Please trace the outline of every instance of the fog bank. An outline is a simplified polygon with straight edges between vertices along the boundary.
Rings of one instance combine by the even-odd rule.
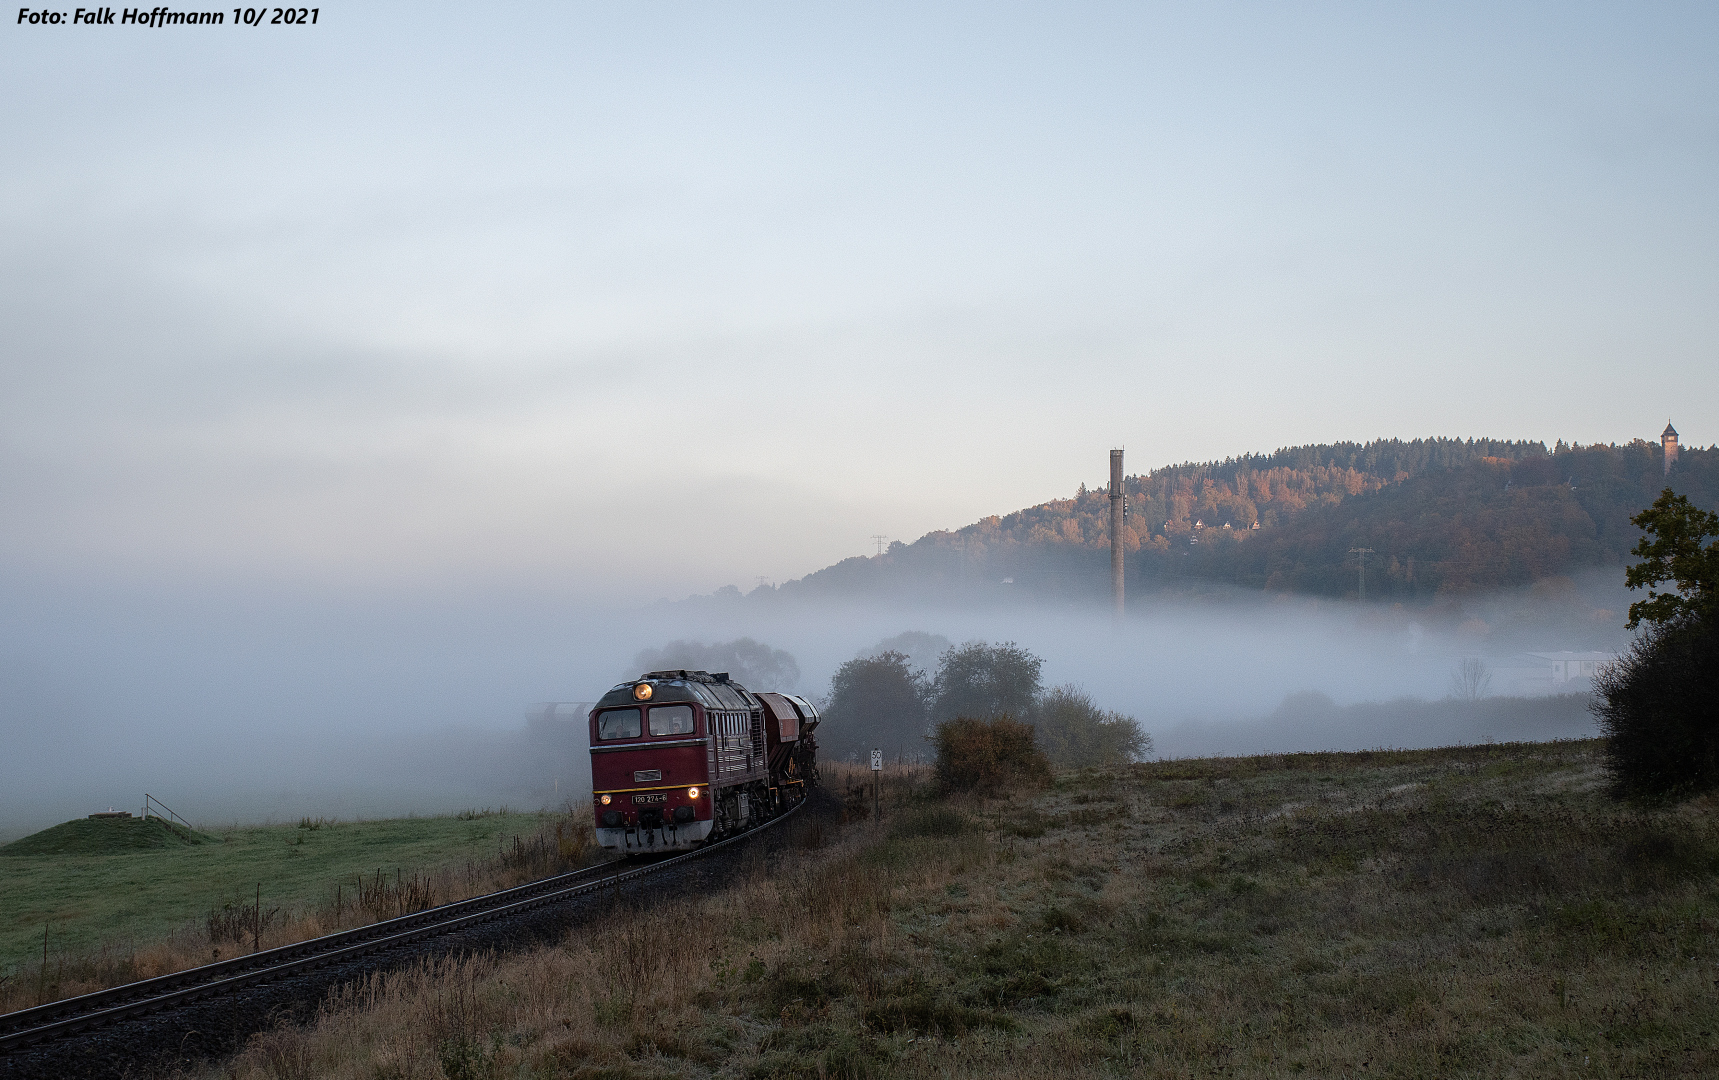
[[[793,689],[816,697],[841,663],[907,630],[964,640],[1013,641],[1044,658],[1044,684],[1079,683],[1103,706],[1135,716],[1167,755],[1416,745],[1585,734],[1579,706],[1548,701],[1516,711],[1492,701],[1466,711],[1446,702],[1454,664],[1475,656],[1502,674],[1522,651],[1623,647],[1622,591],[1599,579],[1417,611],[1244,594],[1177,600],[1137,597],[1123,626],[1089,606],[998,605],[982,611],[863,605],[787,607],[707,600],[630,608],[576,603],[550,594],[494,591],[425,598],[381,594],[51,587],[7,581],[0,596],[0,836],[11,836],[109,806],[135,807],[146,790],[196,822],[448,812],[482,805],[544,806],[583,796],[589,785],[582,724],[526,724],[532,702],[592,700],[633,671],[639,653],[676,641],[714,643],[747,637],[791,655],[800,672]],[[1311,691],[1325,696],[1285,712],[1285,697]]]
[[[1155,733],[1155,752],[1160,758],[1375,749],[1418,749],[1441,746],[1516,741],[1533,742],[1596,737],[1599,733],[1588,708],[1591,697],[1587,692],[1536,697],[1496,697],[1475,701],[1405,698],[1340,706],[1316,690],[1290,695],[1272,712],[1260,718],[1236,720],[1186,720]]]

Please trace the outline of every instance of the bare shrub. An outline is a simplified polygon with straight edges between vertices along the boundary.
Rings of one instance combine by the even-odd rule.
[[[236,904],[230,901],[219,908],[211,908],[205,919],[208,940],[211,945],[219,945],[225,942],[244,943],[260,939],[260,935],[270,930],[282,914],[280,907],[263,909],[258,902]]]
[[[380,921],[424,910],[437,905],[437,891],[429,876],[414,871],[409,879],[405,877],[403,870],[397,868],[391,883],[380,868],[370,880],[360,876],[355,881],[358,908],[370,915],[373,921]]]
[[[1485,698],[1490,688],[1492,677],[1490,670],[1483,661],[1475,657],[1467,657],[1458,662],[1454,667],[1451,678],[1451,695],[1461,701],[1475,702]]]

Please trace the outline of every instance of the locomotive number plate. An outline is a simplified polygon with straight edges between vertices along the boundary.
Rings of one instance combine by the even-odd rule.
[[[662,803],[666,801],[666,793],[658,792],[659,793],[641,794],[635,795],[631,798],[634,804],[643,804]]]

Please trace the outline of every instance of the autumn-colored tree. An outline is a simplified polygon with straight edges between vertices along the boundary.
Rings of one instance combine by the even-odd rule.
[[[1011,788],[1043,786],[1049,779],[1049,763],[1044,753],[1035,746],[1034,727],[1005,715],[984,719],[958,717],[939,724],[934,735],[936,754],[935,773],[939,783],[946,791],[974,791],[980,794],[992,795]]]

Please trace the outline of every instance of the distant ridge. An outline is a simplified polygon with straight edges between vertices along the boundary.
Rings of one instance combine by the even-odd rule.
[[[1175,464],[1126,479],[1131,513],[1124,536],[1131,589],[1196,590],[1213,585],[1331,597],[1355,597],[1358,587],[1354,548],[1369,548],[1367,599],[1422,603],[1446,596],[1523,586],[1597,567],[1622,565],[1640,533],[1629,521],[1668,485],[1707,509],[1719,509],[1719,450],[1686,447],[1668,476],[1664,473],[1661,446],[1647,441],[1587,446],[1484,439],[1428,438],[1294,447],[1211,462]],[[1040,599],[1102,597],[1107,587],[1108,503],[1105,493],[1081,487],[1076,494],[949,531],[934,531],[909,544],[896,542],[880,555],[851,558],[777,587],[764,586],[749,595],[757,600],[884,597],[958,601],[1014,595]],[[739,598],[732,586],[716,595]]]

